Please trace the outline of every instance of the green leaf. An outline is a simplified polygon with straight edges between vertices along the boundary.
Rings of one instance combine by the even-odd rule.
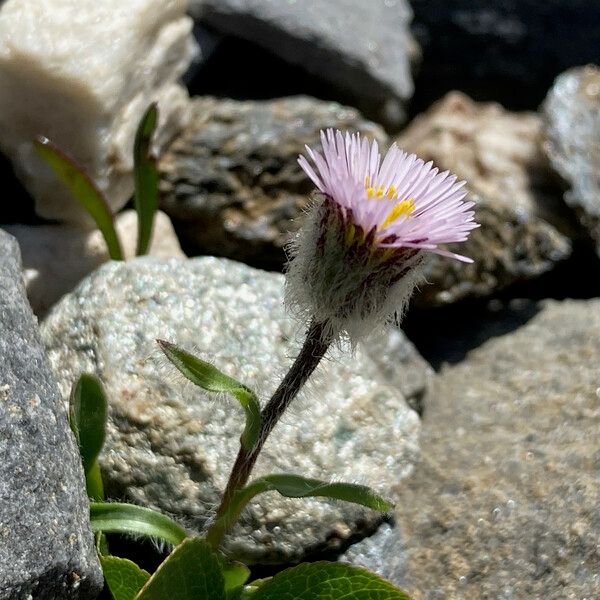
[[[153,135],[157,125],[158,117],[157,103],[152,103],[146,111],[141,120],[136,133],[134,145],[134,178],[135,182],[134,205],[138,218],[138,234],[136,256],[147,254],[151,240],[154,219],[158,204],[158,172],[156,164],[156,158],[152,156],[150,148]]]
[[[87,211],[93,219],[104,237],[111,260],[123,260],[123,252],[114,225],[112,212],[103,194],[80,166],[44,136],[34,142],[34,146],[41,157],[52,169],[62,183],[67,187],[74,197]]]
[[[78,442],[84,470],[86,477],[86,486],[89,497],[99,500],[103,499],[103,489],[101,476],[97,458],[103,446],[105,438],[108,409],[107,401],[102,384],[97,377],[87,374],[82,374],[72,389],[69,408],[69,417],[70,425]]]
[[[103,572],[106,582],[114,600],[133,600],[138,593],[150,578],[150,574],[136,565],[135,563],[129,560],[113,556],[101,556],[100,560]]]
[[[250,576],[250,570],[244,564],[237,562],[231,562],[219,555],[221,563],[221,569],[224,579],[224,583],[225,591],[229,593],[231,591],[244,585]]]
[[[259,494],[270,491],[276,491],[286,497],[296,498],[315,497],[325,497],[342,500],[365,506],[374,510],[385,512],[391,510],[392,505],[377,495],[367,486],[339,482],[331,483],[289,474],[275,474],[259,478],[234,494],[225,513],[210,527],[207,533],[207,540],[214,548],[218,545],[223,535],[237,520],[241,512],[251,499]]]
[[[115,503],[92,503],[90,505],[90,517],[92,531],[96,532],[100,531],[110,533],[139,534],[164,540],[173,545],[177,545],[188,537],[187,532],[173,520],[157,511],[131,504]]]
[[[246,415],[245,429],[241,437],[241,445],[248,451],[254,447],[258,439],[261,423],[260,406],[256,395],[247,387],[225,374],[209,363],[204,361],[169,342],[162,340],[156,340],[167,358],[186,378],[196,385],[210,392],[228,393],[234,396],[244,408]]]
[[[221,572],[219,557],[202,538],[188,538],[176,548],[171,554],[159,567],[134,600],[204,600],[225,600],[224,578]]]
[[[309,564],[303,564],[281,572],[251,595],[252,600],[336,600],[340,599],[349,600],[410,600],[406,594],[378,576],[363,569],[339,563],[318,562]]]

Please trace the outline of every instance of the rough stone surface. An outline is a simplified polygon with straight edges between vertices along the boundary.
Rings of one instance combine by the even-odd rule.
[[[167,338],[200,354],[266,397],[276,386],[302,340],[294,324],[285,316],[282,304],[283,276],[262,272],[223,259],[205,258],[183,261],[145,258],[102,266],[56,306],[43,324],[43,337],[65,395],[79,371],[96,372],[104,382],[112,405],[108,439],[101,461],[109,495],[160,508],[176,516],[196,530],[202,530],[215,507],[237,450],[243,419],[240,409],[229,399],[211,397],[183,381],[159,356],[154,339]],[[409,473],[418,448],[419,419],[407,406],[400,392],[385,380],[365,349],[359,349],[354,357],[334,350],[268,441],[255,473],[290,472],[309,476],[365,482],[387,496],[392,486]],[[254,500],[225,546],[232,555],[253,562],[286,562],[296,560],[308,551],[335,547],[344,539],[372,528],[381,516],[353,505],[318,499],[298,501],[267,494]],[[414,362],[398,359],[397,371],[414,368]]]
[[[192,60],[196,48],[191,33],[193,22],[185,13],[186,0],[129,0],[125,3],[113,0],[57,0],[53,2],[39,2],[35,0],[7,0],[0,12],[0,77],[3,82],[0,92],[0,147],[12,160],[16,171],[36,201],[36,212],[44,218],[70,222],[90,223],[88,215],[80,206],[70,201],[70,196],[37,154],[32,143],[37,136],[46,136],[80,163],[104,192],[111,207],[116,211],[125,205],[133,190],[133,139],[141,116],[151,102],[158,101],[160,118],[155,143],[160,148],[187,122],[188,93],[176,83]]]
[[[565,195],[565,201],[574,208],[582,225],[587,229],[595,242],[598,254],[600,255],[600,67],[590,65],[585,67],[570,70],[558,77],[544,104],[547,139],[546,148],[553,166],[564,178],[572,188]]]
[[[89,527],[89,511],[80,459],[47,357],[40,340],[35,319],[27,302],[22,284],[18,245],[12,237],[0,230],[0,597],[4,600],[23,600],[30,597],[43,600],[94,599],[102,589],[103,581],[95,551],[93,536]]]
[[[600,570],[598,506],[600,502],[598,432],[600,425],[600,378],[597,366],[600,359],[600,300],[545,301],[527,323],[511,333],[490,338],[458,365],[444,368],[438,378],[434,398],[429,402],[424,416],[421,441],[422,456],[411,477],[398,487],[397,522],[404,548],[407,590],[415,600],[458,600],[542,598],[550,600],[600,598]],[[514,313],[518,321],[520,311],[534,313],[526,304]]]
[[[17,225],[4,225],[5,230],[16,238],[20,245],[26,290],[32,308],[37,317],[42,317],[59,298],[73,289],[82,278],[110,258],[103,238],[99,230],[89,230],[63,224],[49,225]],[[156,213],[152,242],[148,254],[164,258],[184,256],[169,218],[160,211]],[[126,259],[135,256],[137,236],[137,216],[134,210],[127,210],[117,216],[115,224]]]
[[[410,65],[416,47],[408,27],[413,14],[406,0],[372,0],[367,3],[357,0],[304,0],[297,2],[284,2],[269,0],[193,0],[191,11],[202,22],[222,33],[238,36],[263,47],[291,63],[299,65],[321,78],[352,94],[357,99],[354,104],[362,108],[366,105],[377,107],[385,119],[398,122],[402,120],[404,103],[412,96],[413,88]]]
[[[348,563],[365,568],[377,574],[398,586],[404,586],[406,556],[400,534],[397,529],[390,524],[384,522],[375,534],[351,546],[338,560],[342,562]]]
[[[303,96],[270,101],[247,101],[223,100],[209,97],[195,99],[192,104],[193,115],[189,127],[169,148],[160,161],[162,201],[162,208],[170,215],[188,254],[209,254],[237,259],[263,268],[280,269],[285,261],[284,245],[297,225],[293,223],[306,205],[312,185],[297,164],[297,158],[307,144],[319,144],[319,129],[330,127],[361,131],[385,144],[386,136],[380,127],[363,119],[357,110]]]
[[[541,102],[555,77],[566,69],[593,61],[597,62],[600,43],[600,3],[587,0],[453,0],[410,0],[414,12],[413,31],[423,50],[422,70],[417,83],[417,91],[433,99],[448,89],[456,88],[475,94],[480,98],[496,99],[511,106],[534,109]]]
[[[559,202],[561,196],[541,147],[543,136],[541,119],[533,113],[511,113],[494,103],[475,103],[462,93],[452,92],[411,123],[396,140],[401,147],[417,154],[425,160],[433,160],[441,170],[449,170],[468,182],[468,189],[477,200],[476,219],[482,226],[472,232],[468,241],[455,246],[455,250],[474,259],[473,265],[438,257],[431,261],[427,279],[432,285],[424,286],[416,299],[419,304],[428,306],[449,303],[468,296],[487,296],[512,283],[536,277],[552,269],[556,263],[568,257],[572,249],[569,240],[557,227],[564,228]]]

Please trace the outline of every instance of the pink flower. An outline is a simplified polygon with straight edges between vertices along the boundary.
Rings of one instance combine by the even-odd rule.
[[[443,172],[413,154],[409,155],[393,144],[382,161],[376,140],[370,143],[358,133],[351,135],[330,129],[321,133],[323,155],[306,146],[307,153],[314,163],[316,171],[304,156],[299,157],[298,163],[323,194],[338,204],[347,220],[360,228],[366,233],[374,232],[373,242],[381,247],[416,248],[455,258],[465,262],[473,262],[469,258],[440,249],[437,245],[465,241],[472,229],[478,226],[474,221],[473,202],[465,202],[464,182],[456,182],[457,178],[447,171]]]
[[[370,143],[359,135],[328,130],[321,133],[323,153],[306,147],[314,166],[303,156],[299,156],[299,164],[319,190],[304,224],[291,246],[292,259],[289,264],[286,281],[286,302],[304,316],[327,324],[333,337],[346,332],[351,341],[356,341],[393,315],[400,316],[423,273],[422,267],[428,254],[434,253],[472,263],[469,258],[442,249],[438,245],[465,241],[472,229],[478,226],[474,221],[473,202],[465,202],[464,182],[457,182],[455,176],[436,168],[413,155],[409,155],[393,145],[382,161],[376,141]]]

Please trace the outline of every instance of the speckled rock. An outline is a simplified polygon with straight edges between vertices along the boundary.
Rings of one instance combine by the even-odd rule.
[[[284,247],[290,231],[297,226],[291,221],[299,216],[306,205],[312,185],[297,164],[297,157],[306,144],[318,144],[320,129],[327,127],[358,130],[385,143],[386,136],[380,127],[363,119],[355,109],[306,97],[295,97],[270,101],[240,101],[211,98],[198,98],[193,101],[193,116],[190,127],[174,143],[160,160],[162,207],[171,217],[188,254],[209,254],[237,259],[262,268],[281,269],[285,260]]]
[[[565,201],[574,208],[581,223],[589,232],[596,244],[597,251],[600,256],[600,67],[590,65],[585,67],[570,70],[558,77],[544,104],[544,112],[546,119],[547,151],[553,166],[564,178],[571,188],[565,195]]]
[[[82,278],[103,263],[110,260],[105,242],[99,230],[89,230],[63,224],[31,225],[16,224],[3,226],[5,230],[16,238],[20,245],[26,290],[33,311],[39,318],[43,317],[54,303],[67,292],[71,291]],[[169,218],[159,210],[156,215],[149,253],[154,256],[165,258],[185,256],[181,249]],[[133,210],[126,210],[115,218],[115,226],[123,247],[125,258],[135,257],[137,234],[137,213]]]
[[[4,600],[22,600],[34,598],[41,600],[93,600],[101,592],[103,581],[89,524],[89,510],[80,458],[48,359],[40,340],[36,321],[27,302],[22,282],[18,245],[12,237],[0,230],[0,597]]]
[[[402,587],[405,583],[406,555],[400,533],[394,526],[384,522],[374,534],[351,546],[338,560],[341,562],[348,563],[368,569],[398,586]]]
[[[180,376],[161,360],[154,341],[159,336],[194,350],[266,397],[276,386],[302,338],[285,314],[282,306],[283,276],[262,272],[223,259],[205,258],[183,261],[145,258],[102,266],[54,308],[42,326],[43,336],[65,395],[79,371],[96,372],[104,382],[112,405],[108,439],[101,462],[109,495],[156,507],[177,517],[194,529],[202,530],[215,507],[236,454],[243,418],[234,402],[223,398],[208,398],[204,392],[182,382]],[[385,495],[411,470],[418,446],[419,419],[407,406],[400,391],[387,382],[364,348],[353,357],[335,350],[321,366],[315,378],[268,441],[255,472],[292,472],[310,476],[367,482]],[[343,539],[373,527],[381,516],[356,506],[319,499],[307,501],[289,500],[268,493],[254,501],[226,543],[227,552],[251,562],[288,562],[298,559],[309,550],[336,547]],[[398,359],[397,371],[414,368],[414,363]]]
[[[409,29],[412,13],[409,3],[405,0],[371,0],[367,3],[360,0],[296,0],[284,2],[269,0],[191,0],[191,11],[201,22],[222,33],[240,37],[265,48],[290,63],[298,65],[356,98],[353,104],[381,114],[381,119],[396,123],[402,121],[404,104],[413,94],[411,63],[418,51]]]
[[[397,502],[397,521],[406,558],[407,590],[415,600],[459,600],[543,598],[549,600],[600,598],[600,556],[597,543],[600,536],[598,469],[600,457],[597,441],[600,424],[600,299],[541,303],[537,308],[525,305],[505,317],[518,320],[522,311],[533,315],[523,327],[502,336],[490,330],[487,340],[461,363],[443,368],[437,382],[435,395],[425,411],[421,440],[422,456],[411,477],[401,485]]]
[[[571,251],[570,241],[559,229],[566,228],[560,209],[560,194],[541,147],[543,136],[541,118],[532,113],[510,113],[495,103],[475,103],[462,93],[452,92],[411,123],[396,140],[401,147],[427,160],[432,160],[443,170],[449,170],[468,182],[468,188],[477,201],[476,219],[482,226],[472,232],[468,241],[460,245],[460,253],[475,259],[472,265],[437,257],[430,263],[427,279],[432,285],[424,286],[415,300],[421,305],[428,306],[450,303],[465,297],[486,296],[512,283],[536,277],[552,269],[556,263],[568,257]]]

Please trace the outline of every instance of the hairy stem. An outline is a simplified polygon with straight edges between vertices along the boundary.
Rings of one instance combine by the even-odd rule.
[[[236,492],[245,486],[252,470],[267,438],[279,420],[320,362],[329,347],[331,340],[327,333],[328,328],[326,323],[318,323],[313,321],[308,330],[304,344],[293,364],[267,404],[261,412],[261,427],[258,441],[252,449],[247,450],[241,447],[232,470],[213,524],[208,530],[206,539],[215,549],[219,546],[226,531],[232,525],[231,520],[226,518],[232,498]]]

